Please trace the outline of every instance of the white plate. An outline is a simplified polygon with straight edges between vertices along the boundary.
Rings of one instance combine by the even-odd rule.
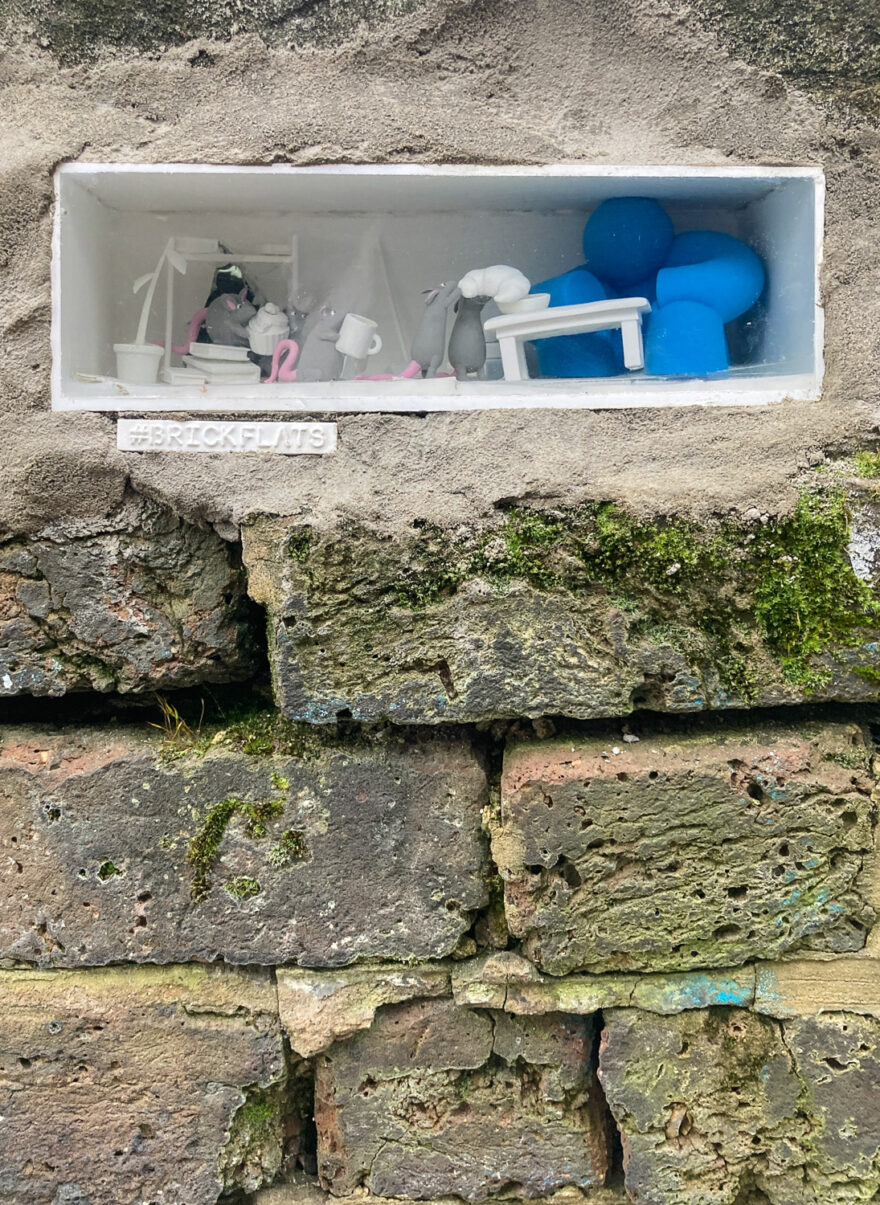
[[[213,343],[192,342],[189,347],[190,354],[200,358],[225,361],[240,361],[247,360],[249,356],[249,347],[243,346],[222,345]]]

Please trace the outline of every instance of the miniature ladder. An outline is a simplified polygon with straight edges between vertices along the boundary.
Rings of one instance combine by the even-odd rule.
[[[505,381],[520,381],[530,379],[522,343],[529,340],[620,328],[622,336],[624,364],[628,370],[635,371],[645,367],[641,323],[641,314],[650,312],[651,306],[645,298],[633,297],[549,308],[502,315],[485,320],[484,327],[487,332],[493,332],[498,340]]]

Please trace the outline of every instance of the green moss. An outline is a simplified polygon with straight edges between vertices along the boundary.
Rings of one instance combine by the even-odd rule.
[[[113,877],[121,876],[125,873],[120,869],[109,859],[103,862],[98,871],[98,876],[100,880],[105,881]]]
[[[194,901],[201,901],[209,894],[212,884],[212,870],[221,843],[231,820],[238,813],[245,819],[245,831],[248,836],[259,839],[266,836],[268,822],[282,814],[284,804],[279,800],[253,802],[231,797],[221,801],[209,810],[204,818],[199,832],[191,840],[187,850],[186,860],[193,870],[191,894]]]
[[[869,768],[870,762],[870,755],[868,749],[857,747],[850,751],[835,751],[824,754],[823,761],[835,763],[846,769],[853,770],[865,770]],[[880,680],[880,674],[877,679]]]
[[[289,533],[287,540],[287,549],[289,557],[296,562],[302,563],[308,560],[311,546],[311,533],[307,529]]]
[[[717,569],[724,563],[726,551],[722,538],[681,520],[644,524],[608,502],[548,513],[515,508],[507,512],[500,531],[452,536],[433,524],[422,526],[416,561],[408,567],[394,585],[398,604],[418,610],[453,592],[465,580],[479,576],[502,588],[519,579],[541,590],[577,590],[594,583],[660,590],[664,595],[681,593],[684,582]]]
[[[791,515],[754,527],[725,521],[709,526],[674,517],[645,522],[606,502],[546,512],[512,508],[497,531],[452,534],[432,525],[423,525],[411,556],[392,587],[396,604],[415,610],[426,609],[452,594],[467,580],[480,577],[502,591],[521,580],[540,591],[602,596],[629,616],[631,633],[678,648],[695,666],[713,664],[729,694],[748,702],[758,694],[759,674],[755,657],[762,647],[777,662],[785,678],[808,693],[822,683],[828,672],[815,666],[815,657],[829,649],[858,643],[860,632],[878,621],[880,610],[872,589],[855,575],[847,555],[849,520],[846,497],[840,487],[805,490]]]
[[[860,451],[853,457],[855,469],[858,475],[863,478],[872,479],[880,477],[880,452],[876,452]]]
[[[260,893],[261,887],[259,881],[251,877],[245,876],[237,876],[224,885],[226,891],[235,898],[240,900],[250,898]]]
[[[296,757],[304,760],[310,756],[316,745],[315,735],[307,725],[288,720],[272,709],[261,707],[239,717],[223,728],[215,737],[215,742],[230,746],[248,755],[257,756],[279,755]]]
[[[227,1192],[237,1189],[251,1192],[272,1181],[281,1169],[284,1145],[285,1118],[289,1105],[281,1085],[268,1089],[250,1089],[243,1103],[233,1116],[227,1139],[220,1153],[218,1164],[220,1180]]]
[[[845,495],[839,491],[802,495],[793,514],[757,538],[754,554],[760,571],[754,594],[754,611],[758,626],[789,680],[813,690],[823,677],[811,667],[811,658],[836,643],[852,644],[855,632],[877,621],[880,611],[872,589],[855,575],[845,551],[848,543],[849,517]]]
[[[279,791],[288,791],[290,785],[288,779],[277,773],[273,773],[271,777],[273,788]]]
[[[310,852],[304,835],[301,831],[287,829],[282,835],[279,841],[270,852],[269,857],[270,863],[279,868],[286,868],[297,862],[305,860],[309,857]]]

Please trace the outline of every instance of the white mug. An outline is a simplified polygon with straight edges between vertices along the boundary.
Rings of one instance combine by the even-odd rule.
[[[380,351],[383,343],[377,332],[377,323],[365,317],[349,312],[344,319],[335,346],[337,351],[354,359],[363,359]]]

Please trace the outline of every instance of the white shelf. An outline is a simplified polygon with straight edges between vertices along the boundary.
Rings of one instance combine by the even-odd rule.
[[[822,247],[824,180],[813,168],[571,165],[490,168],[467,165],[332,165],[308,168],[98,164],[75,163],[59,168],[53,251],[53,408],[83,410],[295,412],[574,407],[605,408],[683,405],[757,405],[792,397],[806,402],[821,393],[823,329],[819,282]],[[228,247],[251,247],[254,251],[196,251],[183,253],[193,269],[174,281],[174,343],[184,342],[186,320],[205,303],[212,267],[236,261],[249,265],[272,301],[286,303],[291,279],[318,300],[376,319],[385,346],[370,362],[369,372],[399,372],[406,364],[425,289],[477,266],[509,261],[536,282],[582,263],[580,237],[586,217],[604,198],[626,195],[653,196],[666,207],[678,229],[715,228],[739,236],[755,247],[767,265],[768,286],[755,314],[729,329],[736,366],[726,377],[698,381],[644,377],[508,382],[401,381],[204,387],[160,385],[144,389],[112,382],[112,344],[132,339],[139,300],[131,296],[131,282],[153,266],[169,237],[211,237]],[[161,299],[147,339],[165,341]],[[255,250],[297,239],[290,256]]]

